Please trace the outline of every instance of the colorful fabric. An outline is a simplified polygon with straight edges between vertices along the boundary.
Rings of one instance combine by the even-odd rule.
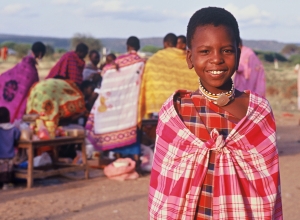
[[[82,93],[78,88],[75,83],[69,80],[53,79],[48,79],[35,84],[32,88],[29,95],[28,99],[26,112],[29,114],[44,114],[45,121],[46,120],[54,121],[57,126],[60,118],[65,118],[73,116],[74,114],[81,113],[86,111],[84,97]]]
[[[276,131],[274,118],[269,103],[264,99],[251,92],[247,114],[234,128],[225,139],[216,129],[211,130],[209,141],[203,142],[190,131],[181,120],[174,107],[174,94],[167,100],[160,111],[157,129],[157,136],[149,193],[149,219],[195,219],[196,212],[202,185],[208,169],[210,151],[216,151],[213,183],[215,187],[213,193],[213,219],[256,219],[260,220],[271,219],[282,219],[282,211],[278,157],[276,145]],[[186,90],[180,93],[188,93]]]
[[[69,79],[78,84],[79,85],[82,83],[83,79],[82,73],[84,68],[85,62],[85,61],[78,57],[78,55],[73,51],[64,54],[60,59],[50,71],[46,79],[51,78],[55,78],[53,77],[59,76],[65,79]]]
[[[236,125],[236,123],[233,123],[239,120],[221,108],[209,101],[199,94],[198,91],[191,95],[189,94],[182,97],[178,97],[176,100],[176,109],[181,118],[188,129],[203,142],[208,141],[210,138],[209,134],[215,127],[220,134],[221,134],[226,138],[231,131]],[[216,152],[211,150],[209,157],[208,169],[200,192],[198,205],[196,213],[196,219],[212,219],[212,215],[213,205],[212,201],[213,199],[213,182],[215,162]]]
[[[249,90],[256,93],[261,96],[265,97],[266,93],[266,85],[265,74],[263,66],[261,62],[257,56],[252,49],[244,46],[242,46],[241,51],[240,63],[237,71],[234,77],[234,84],[236,89],[242,91]]]
[[[178,88],[194,90],[198,89],[198,77],[196,73],[188,68],[186,61],[186,55],[184,51],[176,48],[167,48],[159,51],[147,60],[146,64],[142,88],[141,90],[140,105],[141,118],[145,117],[150,113],[158,113],[162,105],[169,96]]]
[[[34,57],[30,56],[27,56],[22,59],[23,60],[11,69],[5,72],[0,75],[0,106],[6,107],[10,113],[10,119],[12,123],[17,119],[21,119],[25,112],[26,108],[27,96],[30,89],[33,84],[39,81],[38,73],[36,67],[36,62]]]
[[[112,68],[107,68],[103,75],[101,88],[95,90],[99,95],[92,109],[86,125],[87,133],[89,139],[96,149],[103,151],[123,147],[135,143],[137,140],[138,106],[138,100],[143,73],[144,61],[135,51],[124,56],[118,57],[115,62],[119,65],[119,70]]]

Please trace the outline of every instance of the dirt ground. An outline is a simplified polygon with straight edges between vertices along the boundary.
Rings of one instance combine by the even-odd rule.
[[[25,182],[17,184],[15,188],[5,191],[0,191],[0,219],[29,220],[72,219],[107,219],[138,220],[147,219],[147,202],[149,179],[149,175],[143,176],[136,180],[121,182],[109,180],[104,176],[102,170],[92,169],[90,180],[73,180],[63,177],[53,177],[42,180],[36,180],[32,189],[26,189]],[[300,129],[299,123],[300,117],[300,112],[295,111],[295,104],[292,110],[272,101],[271,103],[275,110],[274,112],[277,124],[277,139],[280,161],[281,186],[283,205],[284,219],[289,220],[296,220],[300,219]],[[47,63],[40,65],[39,69],[42,76],[48,72],[49,68]],[[12,61],[8,66],[0,65],[0,73],[14,64]],[[78,178],[83,177],[83,173],[73,173],[72,175]],[[291,102],[295,103],[295,97],[293,97],[285,106],[291,106]],[[272,97],[277,102],[281,101]]]
[[[85,219],[103,219],[138,220],[147,219],[147,197],[149,181],[149,175],[143,176],[136,180],[120,182],[107,179],[103,174],[102,170],[91,170],[91,179],[87,180],[72,180],[62,177],[54,177],[42,180],[35,181],[34,188],[30,189],[25,189],[25,183],[17,184],[15,189],[0,192],[0,219],[31,220],[70,219],[74,220]],[[278,136],[278,146],[280,157],[280,165],[284,219],[289,220],[300,220],[300,177],[299,173],[300,167],[300,147],[299,138],[300,126],[297,124],[300,118],[300,114],[295,115],[289,113],[275,112],[277,122]],[[75,173],[78,178],[83,177],[83,173]]]

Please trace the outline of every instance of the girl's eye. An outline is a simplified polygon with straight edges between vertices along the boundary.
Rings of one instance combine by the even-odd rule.
[[[200,50],[199,52],[202,54],[208,54],[209,51],[207,50]]]
[[[233,53],[233,50],[227,49],[223,51],[225,52],[224,53],[230,54]]]

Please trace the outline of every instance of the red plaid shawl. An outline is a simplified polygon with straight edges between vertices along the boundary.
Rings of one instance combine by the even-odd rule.
[[[175,110],[172,95],[161,108],[157,130],[156,148],[151,176],[149,195],[149,219],[194,219],[200,192],[207,170],[209,150],[217,150],[214,178],[213,213],[213,219],[282,219],[282,211],[278,157],[276,145],[276,131],[274,118],[268,102],[254,94],[250,93],[250,99],[247,114],[230,133],[226,139],[215,130],[211,131],[211,139],[204,143],[187,129]]]
[[[69,79],[76,83],[80,85],[83,81],[83,77],[82,73],[84,68],[85,62],[84,60],[80,59],[76,53],[77,52],[72,51],[64,54],[60,59],[50,71],[49,75],[45,78],[47,79],[49,78],[53,78],[56,76],[61,76],[66,79]]]

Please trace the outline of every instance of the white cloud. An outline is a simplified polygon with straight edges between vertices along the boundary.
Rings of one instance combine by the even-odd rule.
[[[232,4],[227,4],[229,5],[225,6],[226,10],[230,11],[236,18],[240,26],[266,26],[274,24],[274,20],[269,12],[260,9],[255,5],[249,5],[243,8],[239,8],[236,6]]]
[[[13,4],[5,6],[2,10],[2,13],[6,15],[13,15],[17,14],[21,12],[25,9],[29,7],[27,5],[19,4]]]
[[[89,7],[77,10],[77,13],[86,17],[107,17],[118,20],[129,20],[145,22],[155,22],[162,21],[170,19],[179,19],[188,17],[187,15],[174,11],[170,11],[166,10],[162,11],[155,10],[151,7],[146,6],[144,7],[139,7],[127,5],[122,2],[123,1],[117,0],[106,1],[102,0],[94,1]]]
[[[78,0],[52,0],[52,3],[58,5],[70,5],[75,4],[79,2]]]

